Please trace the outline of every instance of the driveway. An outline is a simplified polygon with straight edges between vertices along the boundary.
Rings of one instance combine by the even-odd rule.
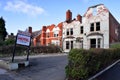
[[[46,56],[41,56],[43,57],[39,56],[34,57],[36,56],[30,58],[30,66],[23,69],[24,68],[14,71],[9,71],[4,74],[0,74],[0,80],[65,80],[65,66],[66,66],[68,61],[67,60],[67,55],[64,54],[62,55]]]

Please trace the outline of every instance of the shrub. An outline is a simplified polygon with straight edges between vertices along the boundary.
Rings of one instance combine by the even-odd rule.
[[[67,78],[68,76],[70,80],[75,80],[73,79],[77,80],[81,79],[81,80],[86,78],[88,74],[87,70],[88,72],[87,63],[88,59],[89,61],[89,56],[91,55],[87,54],[86,55],[86,51],[81,49],[80,50],[76,49],[72,49],[74,50],[71,50],[68,58],[69,60],[69,65],[66,66],[66,68]],[[87,56],[84,56],[85,55]]]
[[[0,47],[0,54],[3,56],[11,56],[13,54],[14,46],[12,45],[8,45],[10,46],[4,46]],[[27,50],[27,48],[23,46],[16,46],[15,54],[16,53],[15,55],[25,55],[22,53],[25,53],[23,52]]]
[[[114,43],[116,44],[112,44],[111,43],[110,48],[120,48],[120,43]]]
[[[36,47],[31,47],[31,52],[36,54],[45,53],[56,53],[60,52],[60,47],[56,46],[38,46]]]
[[[4,41],[0,41],[0,45],[1,47],[4,46],[14,45],[15,41],[14,39],[8,39]]]
[[[88,78],[96,73],[106,67],[112,63],[116,60],[120,58],[120,49],[94,49],[86,50],[78,49],[74,49],[70,51],[68,58],[68,64],[65,69],[66,69],[66,75],[68,79],[69,80],[84,80],[88,79]]]
[[[46,53],[44,54],[49,53],[56,53],[60,52],[60,47],[54,46],[40,46],[38,47],[30,47],[30,53],[37,54]],[[8,46],[1,46],[0,49],[0,55],[3,56],[11,56],[13,54],[14,46],[15,45],[10,45]],[[28,48],[24,46],[20,46],[18,45],[16,46],[15,55],[26,55],[27,54],[27,50]]]
[[[4,41],[0,41],[0,46],[3,46],[4,45]]]
[[[4,43],[6,44],[4,45],[14,45],[15,41],[14,39],[8,39],[7,40],[6,39]]]

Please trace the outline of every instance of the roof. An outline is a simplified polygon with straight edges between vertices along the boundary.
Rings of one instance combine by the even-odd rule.
[[[91,6],[87,9],[91,8],[94,8],[101,5],[105,5],[103,4],[96,4],[98,5]]]
[[[97,5],[91,6],[87,9],[86,13],[84,14],[84,18],[89,11],[91,12],[91,10],[90,10],[91,8],[97,8],[98,6],[103,6],[102,8],[102,11],[106,11],[109,12],[109,10],[104,6],[104,4],[97,4]],[[101,8],[99,9],[101,11]],[[90,16],[89,14],[88,16]],[[89,13],[90,14],[90,13]]]
[[[35,38],[41,34],[41,30],[37,30],[39,31],[34,31],[32,34],[32,38]]]
[[[51,32],[52,30],[55,26],[53,23],[52,25],[48,26],[47,25],[47,30],[48,28]]]
[[[60,22],[57,26],[61,29],[62,29],[63,23],[62,21],[61,24]]]

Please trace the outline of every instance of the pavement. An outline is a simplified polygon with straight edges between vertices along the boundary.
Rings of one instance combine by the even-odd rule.
[[[51,54],[53,55],[47,54],[49,55],[42,55],[30,56],[30,66],[26,67],[27,68],[22,68],[18,70],[12,71],[7,70],[3,69],[0,69],[0,80],[65,80],[65,66],[66,66],[68,62],[67,55],[65,54]],[[22,59],[24,57],[15,57],[18,58]]]

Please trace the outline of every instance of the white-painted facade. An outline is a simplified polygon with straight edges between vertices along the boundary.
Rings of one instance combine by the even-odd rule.
[[[80,36],[80,27],[81,23],[78,21],[74,21],[70,23],[69,24],[65,22],[63,24],[63,35],[62,33],[63,37],[62,36],[63,40],[63,49],[65,52],[69,52],[72,48],[81,48],[82,46],[81,47],[82,43],[80,43],[76,42],[76,38],[79,38]],[[81,36],[82,38],[82,35]],[[67,45],[69,46],[66,46]]]
[[[110,33],[109,27],[110,29],[109,20],[109,12],[107,8],[102,4],[94,6],[88,8],[88,9],[84,16],[82,16],[82,24],[80,21],[76,20],[71,21],[70,23],[66,22],[63,23],[63,48],[64,52],[68,52],[73,48],[82,48],[86,49],[95,48],[109,48],[110,43],[109,40],[109,31]],[[71,34],[71,29],[73,29],[73,33],[71,36],[70,32]],[[67,31],[69,30],[69,36],[67,32]],[[82,27],[84,28],[81,28]],[[81,30],[82,29],[84,30]]]

